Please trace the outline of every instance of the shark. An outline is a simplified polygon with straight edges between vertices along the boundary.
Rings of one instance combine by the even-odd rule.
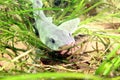
[[[43,10],[35,10],[33,11],[35,22],[35,27],[38,31],[39,35],[39,37],[42,43],[44,44],[52,50],[58,51],[64,49],[65,46],[65,48],[69,46],[70,46],[75,43],[75,40],[73,36],[72,35],[72,34],[77,28],[79,26],[80,20],[79,18],[75,18],[62,23],[63,24],[58,25],[58,26],[53,23],[52,18],[53,17],[47,17],[44,12]],[[42,0],[31,0],[31,1],[33,5],[33,9],[35,9],[42,8],[43,6]]]

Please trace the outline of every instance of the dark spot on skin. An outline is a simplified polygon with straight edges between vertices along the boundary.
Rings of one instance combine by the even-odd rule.
[[[71,36],[70,32],[69,35],[70,36]]]
[[[38,0],[35,2],[38,4],[40,4]]]

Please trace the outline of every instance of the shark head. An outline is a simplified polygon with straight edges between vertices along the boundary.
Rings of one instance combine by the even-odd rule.
[[[51,33],[45,36],[46,37],[45,42],[46,45],[53,50],[59,50],[63,49],[63,47],[67,46],[65,47],[69,46],[68,47],[71,45],[73,45],[71,44],[75,42],[75,41],[72,35],[71,34],[71,33],[58,29],[53,30],[52,32],[49,32]]]

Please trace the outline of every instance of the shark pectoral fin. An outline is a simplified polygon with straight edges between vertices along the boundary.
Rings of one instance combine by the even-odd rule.
[[[80,18],[76,18],[69,20],[65,22],[64,22],[57,27],[63,30],[70,31],[68,32],[72,33],[76,30],[79,25],[80,21]]]

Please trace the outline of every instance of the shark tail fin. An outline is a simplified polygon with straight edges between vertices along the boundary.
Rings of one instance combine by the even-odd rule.
[[[47,18],[44,13],[43,10],[34,10],[34,15],[37,16],[36,19],[47,20]],[[38,9],[43,7],[43,5],[42,0],[31,0],[31,1],[33,4],[33,9]]]

